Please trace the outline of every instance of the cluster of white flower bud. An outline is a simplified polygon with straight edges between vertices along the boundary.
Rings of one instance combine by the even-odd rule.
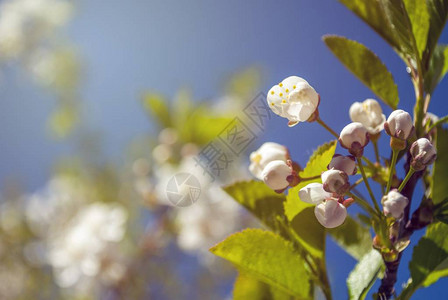
[[[357,174],[357,166],[356,159],[363,157],[364,149],[371,139],[375,144],[383,128],[391,138],[391,147],[395,154],[406,148],[406,143],[415,128],[410,114],[402,110],[395,110],[386,118],[379,103],[373,99],[366,99],[365,101],[352,103],[349,113],[352,122],[344,127],[338,137],[341,146],[346,149],[352,155],[344,156],[336,153],[327,167],[328,170],[321,174],[322,183],[311,183],[300,189],[299,196],[302,201],[316,205],[315,214],[318,221],[327,228],[331,228],[341,225],[347,216],[346,208],[355,200],[343,198],[351,190],[348,176]],[[319,94],[302,78],[295,76],[290,76],[269,90],[267,98],[268,103],[274,113],[289,120],[289,126],[293,126],[300,122],[317,121],[333,134],[337,134],[319,119],[318,106],[320,102]],[[294,174],[286,148],[277,144],[267,143],[251,155],[251,171],[256,177],[265,181],[267,185],[276,190],[284,190],[291,182],[290,176]],[[422,171],[436,160],[436,150],[429,140],[425,138],[420,138],[413,143],[409,151],[412,156],[411,165],[411,171]],[[408,203],[408,199],[396,190],[392,190],[382,198],[383,210],[385,215],[398,219],[402,218],[404,210]],[[402,184],[404,187],[409,175]]]
[[[289,153],[287,148],[279,144],[271,142],[263,144],[259,149],[251,153],[250,158],[251,163],[249,167],[250,172],[258,179],[264,181],[272,190],[281,191],[287,188],[290,183],[290,176],[294,174],[291,163]]]

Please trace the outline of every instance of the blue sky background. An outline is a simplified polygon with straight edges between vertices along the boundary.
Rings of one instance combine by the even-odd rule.
[[[108,157],[122,162],[125,148],[135,137],[148,132],[150,125],[139,101],[142,91],[153,90],[172,97],[180,87],[190,87],[196,99],[208,99],[216,96],[222,85],[222,80],[235,71],[254,64],[262,67],[264,78],[262,91],[266,92],[273,85],[290,75],[298,75],[307,79],[321,95],[320,116],[338,132],[349,122],[348,109],[352,101],[360,101],[375,96],[343,67],[321,41],[322,34],[333,33],[355,39],[367,45],[382,59],[392,73],[399,88],[401,108],[412,112],[414,92],[404,65],[391,48],[353,14],[335,0],[301,1],[262,1],[252,0],[206,1],[80,0],[75,18],[67,30],[85,63],[82,91],[84,100],[83,122],[101,133],[103,146]],[[45,132],[45,121],[54,104],[50,94],[43,92],[20,70],[10,68],[3,72],[0,82],[0,99],[2,106],[0,113],[0,179],[2,184],[9,178],[19,178],[29,192],[43,185],[50,175],[53,161],[74,152],[73,145],[52,140]],[[269,125],[267,134],[256,142],[273,141],[288,145],[295,160],[304,164],[314,148],[331,139],[330,135],[316,124],[301,124],[293,128],[287,128],[285,119],[275,117]],[[335,299],[347,298],[345,279],[356,262],[330,241],[328,248],[328,266]],[[448,114],[448,108],[445,102],[448,89],[444,80],[435,93],[429,110],[441,116]],[[446,278],[429,288],[415,293],[415,299],[437,297],[445,290]],[[408,279],[407,263],[412,251],[406,250],[399,274],[399,283],[403,283]],[[381,141],[383,155],[388,157],[388,139],[384,137]],[[448,43],[448,35],[445,30],[440,41]],[[386,116],[392,111],[388,107],[383,106]],[[421,196],[421,190],[416,192],[416,200]]]

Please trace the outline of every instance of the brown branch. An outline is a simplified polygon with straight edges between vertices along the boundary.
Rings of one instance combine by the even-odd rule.
[[[414,213],[412,218],[409,222],[409,214],[414,190],[417,183],[422,176],[423,176],[424,170],[419,172],[415,172],[411,177],[401,193],[408,198],[409,202],[405,209],[403,218],[400,222],[400,229],[399,238],[410,237],[415,230],[423,228],[427,225],[420,224],[418,217],[418,210]],[[402,254],[400,252],[396,260],[392,262],[385,262],[386,269],[378,291],[379,296],[380,294],[380,299],[390,299],[394,295],[395,291],[394,287],[397,280],[397,274]],[[406,173],[409,171],[411,154],[408,151],[405,166],[404,166]]]

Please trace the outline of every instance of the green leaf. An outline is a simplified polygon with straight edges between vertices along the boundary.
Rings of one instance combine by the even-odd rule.
[[[405,7],[412,25],[412,31],[415,38],[417,48],[418,48],[419,57],[421,58],[423,53],[425,50],[428,37],[428,33],[430,25],[429,14],[427,6],[426,1],[404,0]]]
[[[363,256],[359,262],[352,271],[347,279],[347,285],[349,292],[349,299],[357,300],[365,298],[369,290],[373,285],[383,269],[384,269],[384,266],[382,258],[378,251],[372,250],[364,256]]]
[[[156,119],[161,127],[172,127],[172,122],[170,114],[170,111],[165,98],[158,94],[152,93],[147,93],[143,98],[143,105],[146,110]]]
[[[314,213],[314,206],[301,201],[299,201],[298,204],[299,210],[294,218],[290,221],[290,226],[293,230],[295,238],[304,249],[313,256],[320,259],[324,259],[325,243],[325,228],[318,222]]]
[[[412,281],[403,291],[399,299],[409,299],[412,294],[421,286],[426,287],[436,282],[439,278],[448,276],[448,239],[446,238],[448,234],[448,225],[441,223],[437,223],[429,226],[425,235],[414,248],[412,259],[409,265]]]
[[[395,35],[395,40],[398,44],[398,53],[409,66],[408,58],[412,58],[416,63],[420,58],[419,53],[413,31],[412,25],[403,0],[379,0],[385,16],[388,21],[386,24],[389,26],[389,30]]]
[[[298,297],[307,298],[311,289],[310,278],[305,266],[305,260],[295,252],[293,245],[274,233],[257,229],[247,229],[241,232],[231,235],[227,239],[210,249],[211,252],[235,264],[240,269],[254,277],[287,293]]]
[[[246,181],[240,182],[224,187],[224,191],[234,198],[239,203],[242,205],[259,219],[266,225],[275,231],[282,231],[277,219],[278,216],[283,216],[283,203],[286,199],[286,195],[276,193],[266,186],[265,182],[251,180],[253,181]]]
[[[337,141],[335,140],[324,144],[318,147],[313,153],[306,165],[303,171],[299,172],[299,176],[303,178],[312,177],[316,176],[321,174],[321,172],[327,170],[327,166],[330,162],[334,154],[337,145]]]
[[[396,49],[399,49],[398,43],[395,41],[395,37],[389,27],[384,25],[388,22],[383,10],[378,0],[338,0],[343,4],[352,11],[374,30],[387,42]]]
[[[265,300],[269,299],[276,300],[289,300],[293,299],[290,295],[286,294],[279,290],[263,282],[248,275],[243,272],[240,272],[235,282],[233,292],[233,300],[245,300],[249,299],[254,300]]]
[[[432,94],[438,84],[444,77],[448,70],[448,45],[439,44],[435,48],[431,58],[427,72],[425,74],[424,83],[425,91],[430,94]]]
[[[364,45],[355,41],[343,37],[331,35],[324,36],[324,41],[329,48],[338,59],[362,82],[369,88],[382,100],[387,104],[394,109],[397,107],[399,101],[398,94],[398,89],[395,83],[392,75],[387,68],[375,54]]]
[[[446,198],[448,194],[448,185],[446,184],[448,177],[448,150],[448,130],[443,128],[437,128],[437,140],[436,144],[437,152],[437,158],[434,164],[433,170],[432,199],[433,203],[437,205],[437,204],[442,202]]]
[[[304,178],[319,175],[324,171],[327,170],[327,166],[330,162],[334,154],[337,145],[337,141],[332,141],[322,145],[315,150],[311,156],[305,168],[299,175]],[[298,185],[293,188],[289,189],[287,199],[284,205],[286,215],[289,221],[293,220],[294,217],[303,209],[303,205],[298,196],[299,190],[308,184],[314,182],[321,182],[320,178],[316,179],[302,182]]]
[[[353,257],[358,260],[368,253],[372,248],[372,238],[369,229],[365,227],[355,220],[349,216],[348,216],[345,221],[341,226],[331,229],[327,229],[327,231],[335,242],[339,245],[348,253]]]
[[[431,59],[436,47],[437,43],[445,25],[448,17],[448,1],[444,0],[426,0],[428,12],[430,17],[430,26],[428,36],[427,45],[423,60],[423,65],[426,66]]]

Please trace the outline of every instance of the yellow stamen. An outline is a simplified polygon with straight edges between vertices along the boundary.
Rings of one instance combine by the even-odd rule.
[[[294,90],[296,87],[296,85],[294,85],[293,88]]]
[[[272,101],[271,106],[275,106],[275,102],[274,104]]]
[[[289,89],[284,90],[286,91],[287,94],[289,91]]]
[[[276,93],[273,91],[271,91],[271,95],[274,95]]]
[[[279,96],[282,97],[283,95],[283,93],[280,93]]]
[[[279,86],[282,87],[284,85],[281,83],[279,83]]]
[[[282,103],[286,103],[286,100],[284,99],[283,98]]]
[[[255,163],[259,163],[261,160],[262,156],[259,154],[254,155],[252,158],[251,156],[251,161]]]

